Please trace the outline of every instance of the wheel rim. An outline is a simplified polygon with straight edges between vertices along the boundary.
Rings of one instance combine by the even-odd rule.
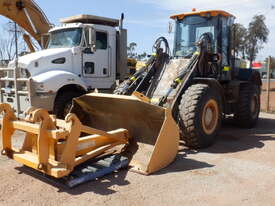
[[[212,99],[210,99],[205,105],[203,109],[202,118],[202,123],[203,129],[206,134],[211,135],[216,129],[218,124],[219,114],[219,110],[218,105],[216,101]]]

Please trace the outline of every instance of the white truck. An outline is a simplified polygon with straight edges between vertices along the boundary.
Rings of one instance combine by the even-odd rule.
[[[49,39],[45,49],[20,57],[10,62],[7,68],[1,68],[0,75],[1,97],[0,101],[10,103],[19,117],[29,106],[44,108],[56,114],[58,118],[63,118],[71,106],[72,98],[77,97],[96,88],[100,90],[112,90],[116,84],[116,80],[123,80],[128,73],[127,62],[127,30],[123,29],[123,15],[120,20],[90,15],[78,15],[61,20],[61,25],[50,29],[47,38]]]

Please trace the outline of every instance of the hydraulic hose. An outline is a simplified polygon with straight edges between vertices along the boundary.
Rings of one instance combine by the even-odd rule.
[[[194,53],[191,58],[188,65],[181,70],[180,73],[175,79],[166,93],[160,100],[158,104],[159,106],[163,106],[166,103],[169,96],[178,86],[178,85],[182,83],[187,74],[196,70],[197,65],[202,62],[200,62],[201,58],[205,52],[210,52],[211,48],[211,38],[208,33],[205,33],[201,35],[200,39],[196,44],[198,48],[198,51],[194,52]],[[205,59],[202,60],[205,61]]]
[[[141,92],[145,94],[148,90],[152,91],[152,88],[150,88],[152,78],[157,74],[162,73],[158,71],[160,70],[162,71],[165,65],[168,61],[170,57],[170,49],[169,44],[166,38],[162,37],[159,37],[155,42],[152,48],[153,52],[151,56],[147,61],[144,67],[143,67],[134,73],[130,78],[126,80],[120,85],[118,87],[114,92],[115,94],[126,95],[130,95],[135,91]]]

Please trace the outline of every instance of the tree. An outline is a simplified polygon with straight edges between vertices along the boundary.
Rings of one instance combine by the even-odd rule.
[[[144,52],[140,54],[139,55],[136,51],[137,44],[134,42],[132,42],[128,45],[127,50],[127,54],[129,58],[133,58],[138,60],[141,61],[147,57],[147,53],[145,52]]]
[[[132,58],[136,58],[137,54],[136,55],[135,50],[137,46],[138,45],[134,42],[131,42],[127,48],[128,57]]]
[[[2,35],[0,38],[0,60],[13,60],[16,54],[15,47],[15,35],[14,24],[13,22],[9,22],[9,23],[3,25],[2,28]],[[22,37],[24,32],[22,28],[18,27],[17,26],[18,45],[18,53],[22,53],[21,52],[26,50],[26,45]]]
[[[265,23],[265,19],[266,19],[264,15],[255,15],[250,23],[249,22],[248,31],[247,40],[245,52],[247,56],[247,58],[250,62],[250,68],[252,65],[252,63],[255,59],[258,53],[263,47],[262,45],[267,42],[268,38],[269,31]]]
[[[238,57],[240,54],[244,60],[245,58],[245,50],[247,41],[247,35],[248,31],[247,30],[242,24],[236,23],[235,25],[234,23],[234,28],[235,32],[233,33],[234,37],[233,36],[234,41],[234,45],[235,51]]]
[[[146,58],[147,57],[147,53],[146,52],[142,52],[144,53],[138,55],[137,58],[139,61],[140,61]]]

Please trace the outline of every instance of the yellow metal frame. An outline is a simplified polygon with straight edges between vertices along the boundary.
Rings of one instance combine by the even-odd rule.
[[[123,128],[127,129],[131,137],[129,145],[125,148],[124,155],[128,157],[129,161],[130,171],[136,172],[141,174],[148,175],[153,173],[167,166],[172,162],[173,162],[178,152],[179,140],[179,129],[177,124],[173,118],[172,113],[170,109],[157,106],[150,103],[150,99],[138,92],[134,92],[132,96],[97,93],[90,93],[74,99],[71,111],[78,116],[81,121],[90,127],[103,128],[106,130],[118,128]]]
[[[7,156],[29,167],[33,168],[51,176],[58,178],[68,175],[74,168],[76,166],[90,159],[111,151],[109,150],[119,145],[128,145],[129,135],[127,129],[119,129],[107,132],[82,125],[77,116],[71,113],[66,116],[65,120],[60,120],[49,114],[46,110],[31,108],[26,113],[26,118],[23,120],[17,120],[13,111],[9,104],[3,103],[5,104],[0,104],[0,113],[4,112],[1,122],[1,131],[3,147],[2,154]],[[12,136],[16,130],[24,131],[26,133],[23,145],[21,149],[15,149],[12,145]],[[81,136],[81,134],[86,134],[85,136]]]

